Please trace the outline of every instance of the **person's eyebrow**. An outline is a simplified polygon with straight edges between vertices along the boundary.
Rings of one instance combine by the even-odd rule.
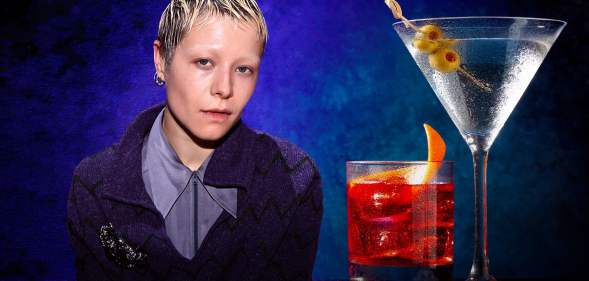
[[[252,55],[248,55],[246,56],[242,56],[238,57],[236,61],[239,62],[243,62],[248,63],[257,64],[262,60],[258,57],[260,56]]]
[[[201,44],[196,43],[198,44],[193,44],[189,47],[186,48],[186,53],[190,55],[194,55],[196,53],[204,51],[209,52],[215,55],[217,55],[219,50],[223,47],[222,44],[213,44],[199,43]]]

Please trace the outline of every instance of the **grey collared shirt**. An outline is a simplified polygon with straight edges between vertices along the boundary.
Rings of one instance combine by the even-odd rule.
[[[192,258],[209,230],[223,210],[236,217],[237,203],[237,188],[218,188],[203,184],[204,175],[211,156],[210,155],[196,171],[192,171],[181,162],[175,151],[168,141],[163,129],[163,114],[167,107],[164,108],[157,117],[148,135],[143,143],[142,152],[142,174],[147,192],[157,208],[165,219],[166,233],[180,254],[187,258]]]

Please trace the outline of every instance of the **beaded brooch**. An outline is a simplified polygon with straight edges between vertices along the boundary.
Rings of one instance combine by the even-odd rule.
[[[144,263],[147,255],[137,249],[133,249],[122,237],[118,237],[111,222],[106,225],[101,226],[99,233],[100,242],[110,260],[123,267],[130,269],[135,267]]]

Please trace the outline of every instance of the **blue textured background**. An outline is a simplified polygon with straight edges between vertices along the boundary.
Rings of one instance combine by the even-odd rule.
[[[0,52],[1,149],[0,154],[0,280],[23,279],[74,280],[73,253],[68,243],[64,224],[66,198],[73,169],[80,160],[119,140],[129,122],[143,109],[166,98],[164,90],[153,86],[152,44],[165,1],[60,1],[20,1],[19,7],[2,6]],[[456,216],[455,277],[465,277],[470,265],[472,236],[472,169],[469,151],[391,26],[394,21],[382,1],[326,0],[260,1],[269,26],[270,38],[257,89],[243,117],[249,125],[290,140],[308,151],[318,164],[323,178],[325,213],[314,275],[316,279],[346,278],[347,272],[347,245],[345,201],[345,160],[417,160],[426,158],[425,136],[421,124],[427,121],[444,136],[448,145],[447,159],[456,160]],[[444,1],[402,1],[405,15],[410,18],[443,16],[492,15],[546,17],[563,19],[569,22],[491,150],[489,172],[489,227],[491,270],[497,278],[580,276],[587,261],[588,231],[587,137],[582,133],[589,129],[587,89],[589,85],[587,46],[589,25],[585,13],[589,5],[581,0],[552,1]]]

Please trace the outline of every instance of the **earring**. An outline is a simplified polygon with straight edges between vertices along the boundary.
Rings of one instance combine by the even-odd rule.
[[[158,72],[155,72],[154,77],[154,81],[157,86],[163,86],[165,83],[165,81],[160,78],[157,73]]]

